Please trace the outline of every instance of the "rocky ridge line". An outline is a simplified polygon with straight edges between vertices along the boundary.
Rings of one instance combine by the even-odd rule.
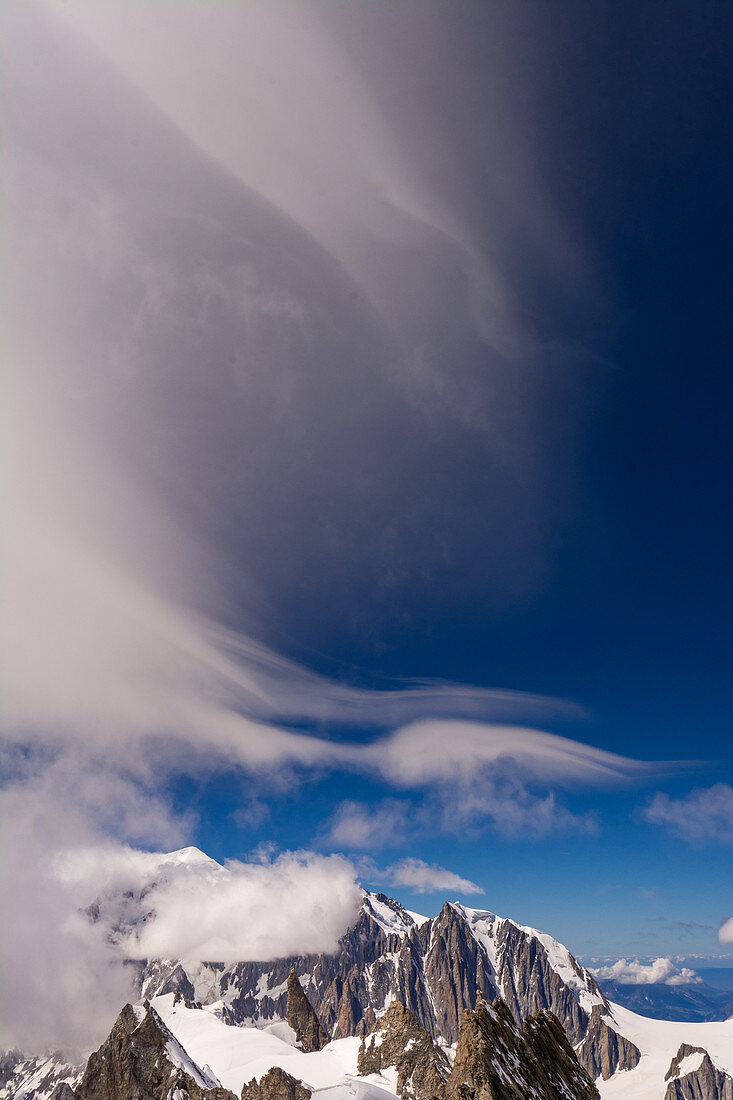
[[[573,1049],[556,1016],[547,1010],[526,1019],[521,1029],[506,1003],[497,999],[491,1007],[479,996],[474,1010],[467,1010],[463,1015],[460,1037],[452,1070],[445,1089],[445,1100],[587,1100],[599,1100],[599,1093],[589,1075],[578,1062]]]
[[[74,1100],[203,1100],[237,1100],[234,1093],[221,1087],[220,1083],[193,1062],[155,1011],[147,1002],[140,1015],[128,1003],[121,1011],[108,1037],[99,1049],[90,1056],[81,1081],[74,1091]]]

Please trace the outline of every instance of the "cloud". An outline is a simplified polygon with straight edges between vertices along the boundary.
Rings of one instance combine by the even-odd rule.
[[[301,953],[333,952],[343,931],[354,920],[362,900],[353,865],[339,855],[325,856],[306,851],[283,853],[272,859],[263,856],[254,862],[227,861],[224,867],[192,848],[166,855],[108,846],[67,852],[57,863],[57,874],[91,896],[102,885],[96,904],[99,919],[106,927],[115,929],[118,953],[129,958],[178,958],[188,961],[217,961],[268,960]]]
[[[405,887],[421,894],[429,894],[450,891],[460,894],[475,894],[484,892],[481,887],[451,871],[437,865],[431,865],[417,858],[405,858],[391,865],[382,872],[382,880],[395,887]]]
[[[733,842],[733,788],[725,783],[718,783],[709,788],[692,790],[688,795],[675,799],[664,793],[657,793],[643,811],[644,818],[651,823],[665,826],[677,835],[691,841],[717,841],[727,843]]]
[[[691,969],[684,967],[678,968],[669,957],[660,957],[649,963],[642,963],[637,960],[620,959],[613,964],[593,969],[592,973],[600,980],[612,980],[622,984],[664,984],[672,986],[692,985],[701,983],[702,979]]]
[[[387,799],[374,806],[347,799],[336,808],[325,838],[326,842],[333,846],[349,849],[375,849],[392,846],[405,842],[411,817],[411,807],[407,803],[391,799]]]
[[[437,721],[423,720],[404,726],[374,750],[383,773],[392,777],[394,783],[407,786],[438,783],[447,778],[464,781],[484,766],[500,765],[511,760],[532,778],[571,784],[575,782],[601,784],[653,774],[660,765],[633,760],[562,737],[535,729],[462,721]]]
[[[733,943],[733,916],[724,921],[718,932],[718,936],[721,943]]]
[[[108,839],[109,833],[127,833],[134,842],[177,843],[181,838],[184,823],[174,821],[168,809],[155,792],[102,766],[90,766],[81,756],[74,764],[69,753],[43,766],[28,760],[5,760],[14,782],[6,783],[2,799],[2,871],[4,886],[0,899],[0,920],[3,930],[0,965],[4,1009],[0,1033],[0,1048],[42,1051],[50,1046],[77,1053],[87,1051],[105,1036],[122,1004],[132,998],[131,975],[110,949],[103,927],[92,927],[80,911],[94,896],[59,877],[54,864],[68,851],[91,845],[105,845],[108,850],[118,850]]]
[[[2,457],[4,618],[0,659],[6,756],[3,844],[4,989],[17,1036],[68,1044],[98,1033],[119,1001],[103,941],[85,945],[77,907],[87,903],[83,881],[53,877],[64,851],[107,851],[113,865],[134,845],[163,847],[189,839],[195,823],[167,803],[170,779],[234,770],[258,777],[258,791],[331,770],[367,775],[394,790],[431,792],[446,812],[452,798],[508,829],[576,827],[548,786],[581,787],[648,776],[655,769],[542,731],[540,727],[573,708],[532,696],[437,683],[372,693],[312,675],[253,639],[298,636],[298,627],[381,638],[401,607],[429,622],[455,600],[512,603],[533,593],[546,568],[547,526],[564,513],[562,469],[547,460],[577,434],[557,411],[582,407],[581,393],[555,401],[553,359],[531,300],[541,250],[556,302],[565,288],[574,308],[585,268],[521,151],[519,121],[476,114],[494,138],[483,150],[482,222],[464,219],[465,170],[432,185],[424,167],[442,145],[436,110],[414,117],[410,89],[433,78],[435,51],[411,51],[408,72],[393,54],[390,111],[363,75],[391,49],[390,24],[360,34],[362,12],[344,29],[350,48],[340,47],[325,6],[197,5],[88,4],[40,5],[10,0],[4,11],[4,243]],[[283,897],[284,883],[303,882],[302,943],[311,942],[314,921],[330,936],[348,908],[347,868],[296,860],[227,871],[219,891],[236,910],[247,887],[255,898]],[[323,884],[327,865],[342,886],[321,914],[306,883]],[[171,917],[157,931],[170,945],[198,949]],[[201,934],[226,952],[230,934],[218,912]],[[340,828],[376,837],[389,821],[358,822],[355,810]],[[444,86],[459,105],[466,85],[459,64]],[[482,508],[476,508],[474,471],[481,470]],[[446,37],[430,24],[436,50]]]

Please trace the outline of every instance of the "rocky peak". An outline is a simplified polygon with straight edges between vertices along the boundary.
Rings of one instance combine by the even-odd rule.
[[[329,1041],[329,1037],[320,1022],[301,985],[295,969],[291,967],[287,981],[287,993],[286,1020],[295,1033],[297,1041],[304,1052],[313,1052],[322,1049]]]
[[[639,1063],[641,1055],[639,1049],[628,1039],[618,1033],[608,1024],[604,1014],[605,1010],[603,1005],[595,1005],[592,1010],[584,1039],[577,1049],[577,1056],[579,1061],[595,1080],[600,1076],[605,1081],[618,1071],[632,1069]]]
[[[249,1083],[244,1085],[241,1094],[241,1100],[310,1100],[312,1093],[303,1083],[275,1065],[263,1076],[259,1082],[254,1077]]]
[[[358,1057],[358,1072],[362,1075],[381,1072],[389,1066],[397,1069],[397,1094],[408,1100],[443,1100],[446,1080],[450,1071],[450,1063],[425,1029],[419,1026],[414,1016],[401,1002],[395,1001],[375,1023],[368,1037],[362,1039]]]
[[[51,1093],[50,1100],[74,1100],[74,1093],[70,1085],[66,1082],[59,1082]]]
[[[446,1086],[446,1100],[525,1100],[529,1097],[542,1100],[598,1100],[599,1094],[590,1077],[580,1065],[559,1021],[552,1013],[543,1012],[526,1020],[523,1028],[519,1027],[506,1004],[498,998],[491,1007],[479,996],[474,1010],[466,1010],[463,1015],[454,1065]]]
[[[172,1095],[178,1100],[236,1100],[233,1094],[193,1062],[154,1010],[146,1003],[145,1008],[136,1011],[129,1003],[123,1008],[108,1037],[99,1049],[91,1055],[80,1083],[74,1092],[75,1100],[167,1100]]]
[[[712,1061],[707,1051],[701,1047],[682,1044],[672,1061],[665,1077],[668,1082],[664,1100],[733,1100],[733,1077],[718,1068]]]

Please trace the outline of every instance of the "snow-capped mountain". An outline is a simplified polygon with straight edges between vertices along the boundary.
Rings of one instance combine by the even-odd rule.
[[[377,1031],[393,1006],[404,1006],[416,1026],[450,1058],[455,1052],[463,1020],[481,1004],[502,1001],[519,1031],[510,1041],[522,1048],[521,1027],[533,1018],[551,1011],[559,1020],[581,1066],[597,1084],[602,1100],[733,1100],[733,1019],[720,1023],[684,1023],[649,1020],[608,1001],[592,974],[561,944],[547,934],[492,913],[447,902],[433,919],[410,912],[392,899],[365,891],[360,912],[333,955],[308,955],[266,962],[246,961],[235,963],[154,959],[133,961],[141,1005],[147,1000],[208,1081],[225,1081],[219,1069],[236,1063],[257,1079],[274,1065],[311,1085],[317,1091],[355,1073],[360,1039]],[[150,883],[135,891],[101,896],[87,910],[90,920],[106,922],[111,939],[133,944],[135,928],[156,917],[148,901],[154,885],[169,875],[199,873],[215,876],[219,865],[193,848],[160,859],[150,870]],[[0,1100],[49,1100],[56,1086],[62,1089],[53,1100],[68,1100],[81,1081],[81,1068],[13,1055],[3,1061]],[[299,998],[303,989],[319,1020],[311,1022],[314,1041],[294,1047],[293,1002],[295,976]],[[130,1017],[119,1034],[138,1032]],[[311,1010],[304,998],[299,1003],[306,1016]],[[298,1059],[309,1058],[307,1076]],[[253,1094],[247,1100],[270,1100]]]
[[[287,977],[292,965],[327,1031],[334,1038],[364,1035],[394,1000],[402,1002],[431,1035],[449,1046],[457,1041],[462,1012],[474,1006],[479,992],[489,1003],[499,997],[506,1002],[518,1022],[546,1008],[557,1015],[573,1044],[584,1040],[583,1057],[593,1071],[599,1066],[607,1076],[638,1061],[638,1051],[622,1037],[608,1036],[605,1020],[608,1004],[592,974],[577,963],[569,951],[550,936],[489,912],[446,902],[437,917],[429,919],[405,910],[399,903],[383,895],[366,892],[358,919],[342,938],[338,954],[289,958],[271,962],[244,962],[224,965],[213,961],[191,964],[175,960],[151,960],[140,966],[139,991],[142,998],[178,992],[191,1002],[206,1006],[228,1024],[261,1025],[285,1017]]]

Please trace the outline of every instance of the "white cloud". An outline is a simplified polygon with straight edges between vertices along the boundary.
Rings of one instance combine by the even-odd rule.
[[[459,894],[475,894],[483,892],[482,888],[476,884],[443,867],[429,864],[417,858],[405,858],[389,866],[382,874],[382,880],[396,887],[405,887],[419,893],[439,893],[445,891],[455,892]]]
[[[675,799],[664,793],[657,793],[642,813],[647,821],[667,827],[677,835],[692,841],[719,841],[727,843],[733,842],[733,789],[730,785],[720,782],[709,788],[694,790],[684,797]]]
[[[611,965],[607,965],[591,970],[599,980],[613,980],[623,984],[662,984],[677,986],[698,984],[703,981],[692,969],[677,967],[669,957],[660,957],[649,963],[643,963],[636,960],[621,959]]]
[[[572,784],[576,782],[600,784],[651,774],[659,767],[630,759],[556,735],[535,729],[467,721],[422,720],[405,725],[384,741],[374,746],[375,763],[390,781],[406,787],[440,783],[446,780],[470,781],[478,768],[509,763],[520,767],[526,775],[539,780]]]
[[[346,800],[337,807],[332,819],[325,839],[331,846],[349,849],[366,849],[375,850],[379,848],[397,845],[406,841],[411,809],[407,803],[387,798],[375,806],[371,806],[351,800]]]
[[[103,846],[67,852],[57,865],[59,877],[92,895],[99,891],[100,919],[106,927],[122,927],[117,948],[126,957],[221,961],[266,960],[297,954],[335,951],[340,937],[356,916],[362,897],[353,865],[339,855],[326,856],[310,852],[286,852],[272,859],[263,856],[254,862],[228,861],[222,866],[193,848],[170,854],[145,853],[119,847]]]
[[[732,917],[724,921],[719,930],[718,935],[721,943],[733,943],[733,917]]]

